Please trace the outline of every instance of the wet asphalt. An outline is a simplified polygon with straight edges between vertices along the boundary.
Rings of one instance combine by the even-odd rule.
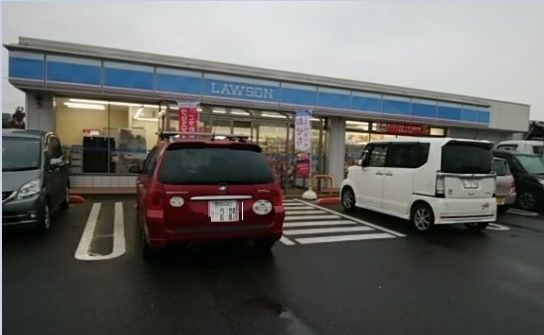
[[[476,234],[456,226],[439,227],[430,234],[419,234],[405,221],[359,209],[353,216],[406,235],[400,238],[288,246],[278,243],[270,253],[259,253],[246,243],[205,245],[196,250],[172,249],[151,262],[143,260],[140,233],[135,221],[134,199],[130,197],[91,197],[86,203],[71,206],[68,211],[56,213],[51,233],[42,237],[27,231],[4,231],[2,242],[2,329],[4,334],[336,334],[540,334],[544,332],[544,218],[505,214],[497,222],[510,230],[489,230]],[[99,253],[109,252],[114,201],[123,201],[127,253],[115,259],[91,262],[75,260],[74,255],[93,202],[103,203],[92,248]],[[338,206],[329,207],[342,211]]]

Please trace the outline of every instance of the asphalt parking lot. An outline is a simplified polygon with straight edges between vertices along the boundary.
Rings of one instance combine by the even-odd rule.
[[[268,253],[259,253],[245,243],[205,245],[196,250],[171,249],[152,262],[143,261],[140,235],[135,221],[133,197],[96,196],[57,215],[49,235],[39,236],[26,231],[3,231],[3,333],[8,334],[151,334],[395,334],[419,333],[430,334],[537,334],[544,330],[544,216],[509,214],[500,215],[496,225],[481,233],[471,233],[463,227],[449,226],[439,227],[430,234],[419,234],[407,222],[360,209],[346,216],[339,206],[318,207],[296,201],[289,202],[284,238]],[[95,228],[88,238],[83,238],[91,216],[96,215]]]

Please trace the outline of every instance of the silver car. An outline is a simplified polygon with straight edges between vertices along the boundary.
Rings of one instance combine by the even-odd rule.
[[[493,160],[494,165],[494,169],[497,176],[496,179],[496,200],[499,212],[505,212],[511,205],[515,204],[516,200],[516,195],[515,180],[513,176],[510,171],[509,167],[505,159],[495,157]]]
[[[59,139],[55,134],[36,130],[10,129],[2,129],[2,228],[32,226],[44,233],[49,230],[51,222],[51,212],[56,208],[67,209],[69,202],[69,192],[68,165],[65,160]]]

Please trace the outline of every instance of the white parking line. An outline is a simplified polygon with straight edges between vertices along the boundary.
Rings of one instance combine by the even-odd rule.
[[[356,224],[358,225],[359,224],[350,220],[327,220],[325,221],[320,221],[298,222],[288,222],[284,223],[283,227],[286,228],[302,227],[319,226],[330,226],[343,225],[347,225],[351,224],[352,225]]]
[[[295,239],[298,243],[303,244],[307,244],[326,243],[333,242],[354,241],[358,240],[381,239],[385,239],[396,238],[392,235],[387,233],[375,233],[373,234],[363,234],[349,235],[333,236],[315,237],[299,238]]]
[[[85,227],[81,238],[75,253],[74,257],[79,260],[90,261],[105,260],[118,257],[125,253],[126,249],[126,243],[124,230],[123,207],[121,202],[116,202],[115,206],[113,234],[113,244],[112,253],[105,255],[97,255],[89,253],[98,217],[101,207],[101,203],[94,203],[92,207]]]
[[[290,236],[291,235],[310,235],[315,234],[332,233],[357,232],[366,231],[370,231],[374,229],[364,226],[360,226],[358,227],[338,227],[324,228],[302,229],[296,229],[284,231],[284,235]]]
[[[508,213],[513,214],[525,216],[534,217],[539,216],[539,214],[535,212],[527,211],[515,208],[512,208],[508,210]]]
[[[486,228],[489,230],[501,231],[505,231],[510,230],[510,228],[503,225],[495,224],[497,223],[489,223],[488,227]]]

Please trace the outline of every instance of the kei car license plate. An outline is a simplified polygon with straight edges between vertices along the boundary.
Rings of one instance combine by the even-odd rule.
[[[239,215],[237,206],[237,202],[232,200],[223,200],[221,201],[209,201],[208,206],[209,212],[209,216],[212,222],[234,222],[238,221],[238,215]]]
[[[478,180],[476,179],[463,179],[463,185],[465,189],[474,189],[478,188]]]

